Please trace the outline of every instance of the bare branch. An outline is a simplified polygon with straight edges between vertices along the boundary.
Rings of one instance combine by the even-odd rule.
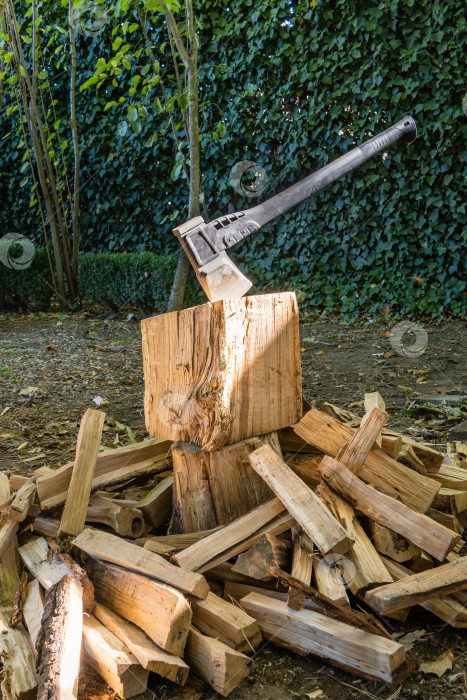
[[[164,0],[160,0],[161,5],[165,15],[167,23],[174,39],[178,50],[184,64],[187,69],[190,64],[190,56],[187,51],[185,47],[174,17],[172,12],[168,8],[165,3]]]

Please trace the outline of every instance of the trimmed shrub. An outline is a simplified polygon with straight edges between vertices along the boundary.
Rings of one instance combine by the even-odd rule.
[[[79,260],[79,287],[82,298],[107,305],[115,311],[126,305],[136,305],[146,312],[156,311],[161,312],[166,311],[177,262],[176,257],[166,256],[147,252],[143,253],[115,254],[110,253],[82,255]],[[196,304],[199,300],[192,283],[187,290],[185,301],[186,305]]]

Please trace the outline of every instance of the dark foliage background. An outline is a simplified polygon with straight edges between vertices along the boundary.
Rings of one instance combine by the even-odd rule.
[[[410,0],[344,0],[308,2],[284,0],[205,0],[195,3],[199,20],[202,169],[206,211],[211,215],[253,205],[256,201],[236,194],[229,183],[230,168],[240,160],[253,160],[264,167],[269,178],[262,199],[298,180],[409,113],[417,120],[419,137],[411,146],[397,145],[269,226],[265,231],[233,249],[239,265],[256,281],[255,290],[298,289],[302,310],[339,312],[346,318],[360,312],[379,313],[385,304],[393,315],[466,315],[466,204],[467,116],[461,107],[465,93],[466,17],[464,0]],[[104,110],[109,101],[118,102],[148,62],[143,34],[138,29],[128,32],[130,68],[114,85],[110,80],[98,90],[93,86],[80,93],[82,171],[81,206],[82,245],[84,252],[154,252],[171,255],[178,249],[170,228],[186,218],[187,189],[180,167],[174,167],[176,151],[166,112],[157,104],[158,87],[134,98],[139,113],[136,122],[128,119],[128,101]],[[40,242],[44,241],[36,208],[30,206],[31,177],[22,162],[23,154],[6,93],[0,117],[0,187],[2,232],[18,231]],[[95,38],[77,36],[81,84],[93,75],[98,58],[110,59],[118,20],[109,20],[108,29]],[[156,52],[167,42],[165,25],[154,19],[149,38]],[[55,81],[58,114],[65,105],[68,76],[63,72]],[[174,94],[173,69],[162,51],[159,62],[169,94]],[[66,138],[68,127],[65,119],[59,127]],[[169,108],[180,114],[177,100]]]

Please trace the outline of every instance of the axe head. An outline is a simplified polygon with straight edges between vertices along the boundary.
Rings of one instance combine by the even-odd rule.
[[[212,224],[206,223],[202,217],[196,217],[173,230],[174,235],[178,238],[194,269],[198,280],[207,296],[210,302],[241,297],[251,288],[252,284],[229,258],[225,250],[225,245],[220,238],[216,229]]]

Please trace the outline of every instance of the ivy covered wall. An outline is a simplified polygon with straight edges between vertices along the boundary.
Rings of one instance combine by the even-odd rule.
[[[461,105],[466,92],[465,59],[467,44],[465,2],[456,0],[447,3],[436,0],[342,0],[309,2],[284,0],[204,0],[198,4],[200,48],[200,86],[204,204],[210,217],[231,207],[243,209],[259,201],[236,194],[228,180],[231,167],[240,160],[253,160],[264,167],[268,180],[259,202],[296,181],[410,113],[418,123],[418,138],[412,145],[397,144],[232,250],[234,258],[256,282],[255,290],[299,289],[302,309],[337,311],[346,316],[362,311],[378,314],[385,304],[393,314],[466,315],[466,206],[467,116]],[[136,93],[135,104],[139,108],[137,129],[128,116],[129,102],[104,110],[105,105],[128,93],[128,86],[149,61],[145,54],[135,55],[143,37],[136,31],[128,33],[132,66],[116,86],[91,87],[80,94],[83,187],[81,192],[83,249],[92,252],[150,251],[175,253],[177,244],[170,231],[173,225],[185,219],[187,192],[180,166],[174,168],[176,151],[165,111],[158,109],[156,85],[150,99]],[[19,138],[12,134],[3,141],[0,156],[2,229],[42,238],[36,210],[29,208],[30,178],[21,169]],[[78,37],[81,83],[90,78],[100,57],[110,58],[117,21],[96,38]],[[153,26],[149,37],[156,48],[168,40],[162,22]],[[11,131],[12,121],[2,109],[0,120],[1,136]]]

